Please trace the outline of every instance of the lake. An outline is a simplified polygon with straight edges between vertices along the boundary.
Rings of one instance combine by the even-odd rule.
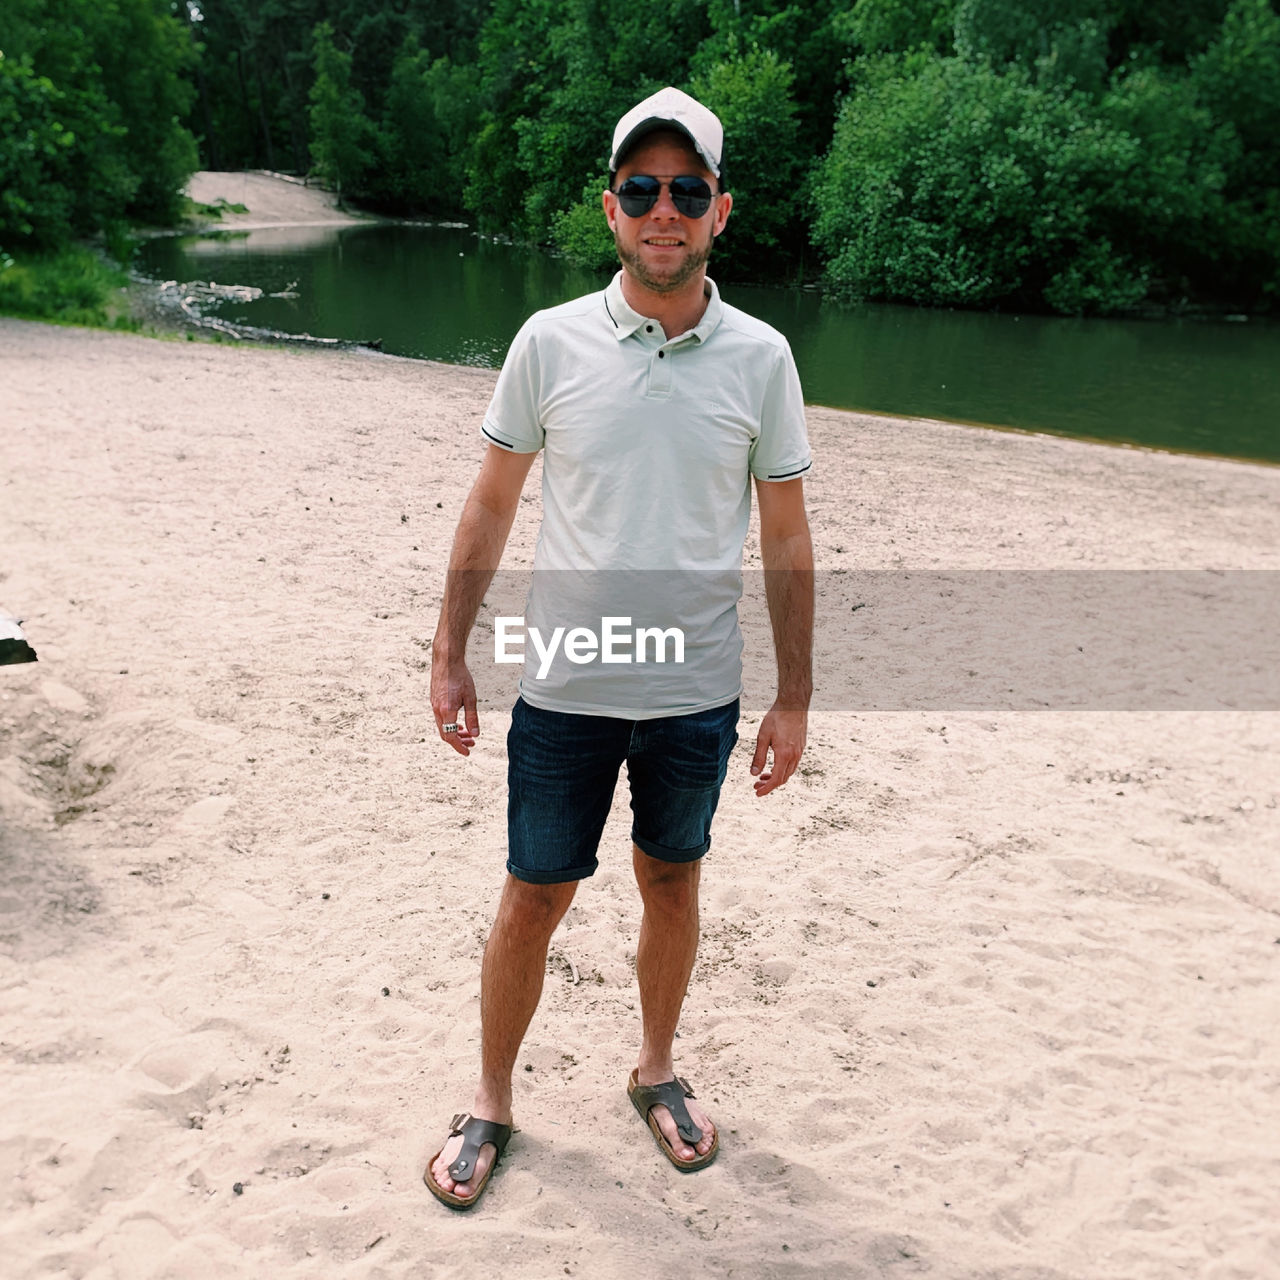
[[[1280,463],[1280,326],[1222,320],[1089,320],[840,303],[812,290],[725,285],[723,298],[781,329],[793,347],[808,403],[949,420]],[[396,224],[283,228],[208,236],[156,238],[140,247],[136,266],[151,278],[245,286],[263,297],[220,296],[202,309],[222,322],[280,332],[359,341],[379,339],[386,353],[497,368],[521,322],[533,311],[602,287],[609,276],[588,273],[546,253],[483,239],[466,229]]]

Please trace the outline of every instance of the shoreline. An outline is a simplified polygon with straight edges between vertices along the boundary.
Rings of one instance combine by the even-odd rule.
[[[816,375],[814,404],[854,412],[867,412],[910,420],[925,413],[934,421],[948,421],[990,430],[1022,432],[1200,457],[1225,457],[1255,465],[1279,465],[1265,421],[1258,416],[1263,404],[1255,395],[1248,403],[1252,412],[1237,429],[1224,433],[1203,429],[1204,417],[1175,412],[1167,423],[1155,409],[1131,423],[1122,413],[1075,413],[1070,406],[1042,399],[1028,388],[1008,400],[983,396],[913,395],[906,397],[912,408],[904,412],[855,405],[845,393],[852,390],[836,378],[826,381]],[[197,174],[202,187],[197,193],[206,198],[247,202],[248,213],[228,216],[222,225],[209,229],[214,234],[236,234],[237,226],[269,229],[351,224],[359,220],[336,211],[328,194],[267,174]],[[267,331],[242,335],[249,341],[271,340],[328,346],[365,341],[375,336],[357,332],[339,342]],[[893,390],[873,381],[859,386],[881,401],[893,400]],[[196,327],[232,333],[236,327],[212,318]],[[139,309],[164,322],[160,307],[145,302]],[[445,354],[468,359],[470,351],[449,346]],[[1259,355],[1258,340],[1248,339],[1246,349]],[[986,422],[987,412],[997,412],[1004,422]],[[138,288],[156,293],[161,281]],[[181,327],[194,325],[189,317],[182,318]],[[1126,340],[1141,341],[1131,333]]]
[[[291,334],[274,330],[253,331],[250,327],[192,318],[188,313],[158,304],[164,282],[135,274],[132,278],[130,307],[135,319],[154,330],[138,335],[170,340],[184,334],[204,335],[204,341],[221,342],[223,337],[261,349],[312,349],[345,352],[361,352],[388,359],[460,368],[487,369],[496,376],[497,369],[486,366],[456,364],[435,358],[382,351],[376,340],[364,341]],[[886,409],[844,406],[806,400],[806,406],[903,422],[928,422],[993,432],[1066,440],[1124,450],[1230,462],[1273,469],[1280,467],[1280,460],[1161,446],[1135,441],[1058,432],[1040,427],[1024,427],[969,419],[914,415]]]
[[[219,322],[197,321],[186,315],[153,305],[162,282],[145,277],[133,277],[138,291],[131,303],[136,318],[161,332],[140,335],[165,339],[181,334],[225,335],[229,339],[263,348],[296,348],[349,352],[362,352],[383,358],[462,368],[489,369],[489,366],[463,365],[427,357],[383,351],[375,342],[291,334],[273,330],[262,330],[260,335],[246,326],[239,327]],[[1023,427],[969,419],[913,415],[886,409],[835,405],[806,400],[806,406],[903,422],[927,422],[1000,433],[1067,440],[1117,449],[1229,462],[1274,469],[1280,466],[1280,460],[1160,446],[1134,441],[1058,432],[1040,427]]]

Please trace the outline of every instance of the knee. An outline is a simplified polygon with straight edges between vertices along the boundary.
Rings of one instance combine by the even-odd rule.
[[[576,883],[542,885],[529,883],[510,876],[504,891],[499,913],[506,925],[524,934],[544,934],[549,937],[555,929],[571,902],[576,888]]]
[[[698,895],[701,863],[664,863],[641,853],[637,859],[637,879],[645,907],[673,916],[696,914],[698,907]]]

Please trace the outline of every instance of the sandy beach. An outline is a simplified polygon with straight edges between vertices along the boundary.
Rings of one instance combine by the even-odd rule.
[[[628,863],[626,789],[620,785],[600,860],[552,944],[546,991],[516,1072],[516,1138],[480,1207],[451,1215],[421,1187],[421,1167],[469,1096],[477,1054],[478,961],[503,873],[505,730],[515,679],[483,702],[481,748],[465,762],[437,742],[427,697],[429,649],[452,530],[481,453],[478,431],[493,373],[368,355],[169,341],[0,320],[0,606],[21,618],[40,663],[0,669],[0,1264],[5,1277],[145,1278],[494,1276],[936,1277],[940,1280],[1253,1280],[1280,1275],[1280,713],[1267,709],[867,710],[828,703],[814,713],[803,773],[764,802],[751,794],[748,755],[768,691],[752,692],[704,873],[704,935],[678,1043],[678,1061],[723,1129],[722,1158],[684,1178],[662,1160],[624,1095],[640,1027],[632,967],[639,912]],[[1280,569],[1280,469],[811,408],[811,516],[821,570]],[[507,560],[528,564],[540,510],[535,465]]]
[[[363,216],[339,207],[333,194],[300,179],[270,172],[235,172],[201,171],[192,175],[186,194],[198,204],[217,207],[222,203],[219,215],[206,221],[211,228],[241,231],[270,227],[293,227],[342,225],[365,220]]]

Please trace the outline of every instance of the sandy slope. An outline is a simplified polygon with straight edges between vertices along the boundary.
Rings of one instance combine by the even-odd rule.
[[[256,227],[279,225],[315,225],[356,222],[364,219],[336,207],[335,197],[330,193],[296,180],[265,172],[226,172],[203,171],[193,174],[186,192],[196,202],[211,205],[222,199],[231,205],[244,205],[245,213],[226,212],[212,222],[213,226],[244,230]]]
[[[1251,711],[819,711],[803,776],[763,804],[750,795],[746,751],[764,700],[752,697],[706,870],[704,940],[683,1024],[681,1061],[726,1131],[723,1158],[703,1175],[682,1177],[659,1160],[622,1090],[639,1029],[631,967],[637,921],[621,788],[601,861],[554,942],[546,991],[517,1078],[518,1136],[483,1205],[465,1220],[443,1210],[417,1181],[475,1067],[477,963],[502,872],[505,688],[483,707],[484,749],[461,763],[431,737],[425,670],[447,545],[478,456],[477,431],[492,373],[363,356],[196,345],[0,321],[0,604],[24,618],[40,664],[0,670],[0,1241],[5,1277],[432,1277],[653,1275],[1251,1280],[1280,1273],[1277,969],[1280,959],[1278,713]],[[1277,568],[1280,552],[1280,471],[812,409],[812,516],[824,568]],[[528,562],[539,506],[533,486],[513,532],[512,558]]]

